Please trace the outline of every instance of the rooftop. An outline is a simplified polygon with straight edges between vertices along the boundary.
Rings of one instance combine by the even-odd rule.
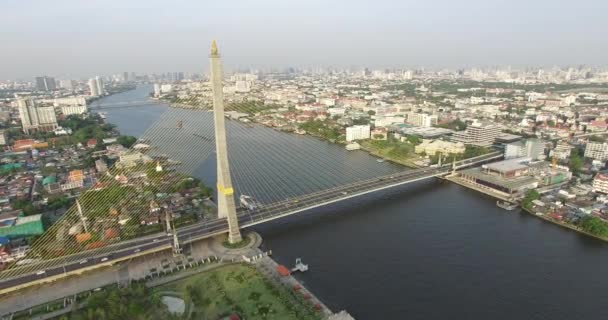
[[[505,172],[525,169],[528,168],[527,162],[529,162],[530,158],[523,157],[525,158],[517,158],[501,161],[483,165],[482,168],[498,172]]]
[[[515,178],[511,178],[507,179],[497,176],[488,174],[482,172],[480,168],[474,168],[461,171],[461,174],[476,178],[477,179],[485,181],[497,186],[512,190],[519,189],[529,186],[537,181],[534,177],[530,176],[523,176]]]

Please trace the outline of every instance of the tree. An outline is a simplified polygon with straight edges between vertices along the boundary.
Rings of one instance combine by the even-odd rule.
[[[373,116],[377,113],[373,110],[369,110],[367,113],[369,114],[367,115]]]
[[[137,140],[137,138],[132,136],[120,136],[117,138],[117,142],[126,148],[130,148]]]
[[[421,140],[418,136],[412,135],[406,135],[406,138],[408,142],[412,144],[417,145],[423,142]]]
[[[533,201],[538,199],[540,198],[540,194],[534,189],[532,189],[527,191],[523,200],[522,201],[522,206],[527,209],[530,209]]]
[[[578,224],[580,228],[587,232],[597,236],[604,237],[608,237],[608,223],[605,221],[595,216],[588,215],[581,219]]]
[[[17,200],[13,201],[12,206],[15,209],[20,209],[27,216],[39,213],[39,210],[33,206],[33,205],[30,201],[22,200]]]
[[[68,198],[68,197],[64,195],[65,196],[53,197],[49,198],[47,205],[49,209],[56,210],[65,207],[69,207],[72,203],[73,201]]]
[[[571,152],[569,160],[569,167],[573,174],[578,174],[581,170],[582,167],[584,163],[584,159],[580,156],[578,150],[574,149]]]

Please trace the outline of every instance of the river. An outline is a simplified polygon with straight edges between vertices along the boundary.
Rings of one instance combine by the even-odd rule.
[[[298,256],[311,267],[309,271],[296,276],[334,311],[345,309],[358,319],[608,319],[604,296],[608,283],[604,273],[608,263],[608,246],[603,242],[553,225],[518,211],[508,212],[496,207],[493,199],[445,181],[428,180],[342,202],[256,227],[264,239],[264,248],[271,249],[276,260],[290,267]],[[379,163],[363,152],[350,153],[341,148],[313,138],[281,133],[266,128],[248,127],[228,121],[230,158],[236,190],[244,190],[267,202],[309,191],[319,186],[325,187],[374,174],[386,174],[404,169],[387,163]],[[105,110],[108,122],[116,124],[123,134],[157,137],[148,129],[163,122],[158,122],[170,112],[189,123],[193,111],[172,109],[160,104],[147,104],[143,107]],[[183,140],[169,140],[172,148],[203,149],[194,165],[186,168],[212,186],[215,166],[212,144],[203,143],[198,148]],[[101,99],[99,103],[143,100],[151,88],[146,87]],[[284,171],[294,167],[293,162],[302,167],[285,175]],[[315,172],[326,177],[310,177]],[[337,171],[347,177],[339,178]]]

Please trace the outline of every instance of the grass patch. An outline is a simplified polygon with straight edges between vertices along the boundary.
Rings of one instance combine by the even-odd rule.
[[[322,315],[314,311],[310,303],[301,298],[297,293],[291,292],[288,288],[276,285],[262,276],[251,265],[230,265],[199,274],[158,287],[158,291],[171,291],[182,295],[190,304],[187,308],[192,310],[190,319],[217,319],[237,312],[243,319],[262,319],[305,320],[322,319]]]
[[[240,242],[231,244],[227,239],[222,242],[223,246],[229,249],[236,249],[243,248],[247,246],[251,243],[251,238],[248,236],[244,236]]]

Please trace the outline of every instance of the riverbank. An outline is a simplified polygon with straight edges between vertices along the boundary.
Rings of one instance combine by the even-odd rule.
[[[280,319],[292,319],[285,315],[296,315],[294,319],[326,319],[334,314],[326,305],[292,276],[280,277],[276,270],[277,262],[270,258],[270,252],[262,252],[259,248],[263,239],[256,232],[245,235],[251,239],[248,246],[237,249],[229,249],[222,246],[223,237],[200,241],[192,248],[189,256],[172,256],[166,252],[150,257],[139,257],[135,260],[128,262],[126,272],[109,268],[110,275],[102,277],[107,283],[95,282],[85,290],[77,290],[76,286],[62,285],[60,281],[39,288],[43,289],[58,285],[64,288],[76,289],[70,294],[46,300],[32,305],[25,309],[14,306],[4,311],[1,319],[52,319],[70,314],[76,310],[90,309],[95,311],[99,306],[88,305],[88,300],[99,302],[95,297],[116,289],[141,284],[150,289],[149,295],[171,292],[173,296],[185,298],[190,315],[195,309],[209,317],[208,308],[195,303],[207,305],[206,299],[193,301],[192,295],[220,300],[212,303],[215,307],[211,312],[217,316],[234,312],[249,319],[255,314],[270,313],[278,316],[285,314]],[[191,292],[190,287],[200,288],[209,286],[199,284],[211,281],[223,294],[208,295],[208,289],[204,292]],[[84,284],[91,281],[83,281],[90,277],[101,278],[92,273],[70,279]],[[43,296],[42,292],[38,294],[39,300]],[[226,299],[227,294],[233,297]],[[119,273],[115,276],[111,276],[115,272]]]
[[[583,230],[575,225],[553,219],[543,214],[540,214],[529,209],[525,208],[519,203],[522,210],[530,215],[545,221],[559,226],[585,235],[603,241],[608,242],[608,238],[601,237],[588,232]],[[482,193],[502,201],[513,202],[514,199],[502,196],[496,192],[493,192],[491,188],[473,184],[458,178],[457,176],[447,176],[445,179],[449,181],[472,190]]]
[[[604,241],[604,242],[608,242],[608,238],[601,237],[585,231],[574,225],[556,220],[549,217],[543,214],[539,214],[529,209],[522,207],[523,211],[535,217],[540,219],[571,230],[593,238]]]
[[[413,169],[420,168],[420,166],[416,165],[413,160],[409,159],[399,159],[388,155],[386,150],[384,150],[377,148],[373,148],[369,145],[364,143],[360,143],[361,149],[367,152],[371,155],[375,157],[380,158],[387,161]]]

